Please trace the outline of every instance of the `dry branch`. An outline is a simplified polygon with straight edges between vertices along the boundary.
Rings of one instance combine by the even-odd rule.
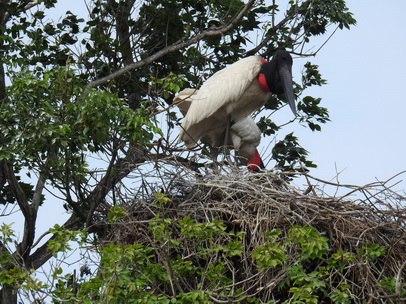
[[[345,195],[341,197],[322,196],[312,192],[306,194],[285,181],[283,174],[267,171],[257,174],[252,174],[242,170],[228,170],[228,172],[209,172],[204,175],[185,169],[180,170],[181,165],[174,164],[174,172],[166,171],[166,176],[156,175],[160,182],[156,192],[166,189],[166,193],[171,199],[171,204],[161,207],[154,204],[154,191],[122,203],[129,215],[123,222],[112,225],[103,242],[128,243],[136,242],[154,248],[155,244],[147,223],[154,219],[157,213],[162,218],[170,218],[176,220],[189,216],[199,222],[207,222],[220,218],[231,230],[244,232],[244,252],[237,263],[232,260],[228,261],[230,275],[233,279],[233,284],[228,287],[232,290],[244,289],[246,297],[260,295],[262,299],[276,299],[278,294],[277,284],[287,277],[286,269],[282,268],[258,271],[251,257],[251,251],[266,242],[265,232],[274,229],[281,231],[286,234],[293,225],[307,225],[316,228],[318,232],[328,237],[330,241],[330,253],[336,252],[340,248],[358,256],[340,273],[336,273],[329,279],[331,284],[341,281],[350,283],[353,303],[365,303],[369,301],[376,303],[399,303],[402,290],[405,291],[406,259],[406,210],[403,196],[395,195],[386,182],[377,182],[358,188],[352,185],[345,185],[353,195],[357,192],[358,198],[351,200]],[[359,257],[359,249],[370,242],[386,247],[386,253],[376,261],[366,262]],[[193,245],[185,242],[178,252],[174,253],[198,263],[198,253]],[[213,302],[222,303],[245,302],[231,293],[226,296],[211,289],[210,295]],[[388,296],[379,283],[385,277],[396,278],[396,293]],[[172,294],[179,290],[187,290],[195,283],[184,277],[184,281],[176,281],[179,286],[173,285],[170,290],[159,290],[166,294]],[[218,256],[212,256],[205,262],[214,263]],[[162,257],[165,248],[160,248],[156,250]],[[104,222],[103,215],[99,214],[99,220]],[[309,180],[315,180],[313,176],[308,176]],[[171,254],[165,251],[168,259]],[[295,262],[288,260],[286,264]]]

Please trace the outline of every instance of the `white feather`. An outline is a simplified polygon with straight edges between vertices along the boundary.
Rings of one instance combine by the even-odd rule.
[[[203,137],[207,143],[213,147],[222,145],[223,144],[226,121],[219,120],[214,116],[210,117],[207,117],[204,122],[205,126],[205,132],[195,142],[191,137],[186,137],[187,141],[184,140],[187,146],[190,148],[194,147],[199,139]],[[178,107],[183,115],[186,116],[194,99],[192,98],[199,90],[187,88],[178,93],[175,97],[173,101]],[[183,131],[182,127],[180,133]]]
[[[250,160],[254,154],[256,147],[260,144],[261,136],[261,131],[253,120],[249,117],[245,117],[237,121],[231,126],[230,131],[231,138],[233,145],[234,149],[239,152],[239,156],[246,160]]]
[[[192,101],[191,96],[195,94],[198,91],[195,89],[187,88],[181,91],[174,97],[173,102],[180,110],[183,115],[184,117],[188,111]]]
[[[262,63],[259,56],[252,56],[240,60],[232,64],[212,75],[201,87],[194,95],[190,96],[192,100],[190,107],[182,123],[182,128],[180,132],[180,138],[190,148],[194,147],[199,139],[208,134],[213,133],[219,129],[225,130],[228,115],[231,115],[231,120],[236,121],[247,116],[264,105],[271,94],[262,90],[257,79]]]
[[[230,129],[230,135],[227,141],[228,144],[232,144],[235,150],[239,152],[240,157],[248,161],[253,155],[257,146],[259,145],[261,136],[261,131],[253,120],[249,117],[243,117],[233,123]],[[217,119],[215,115],[206,119],[211,125],[210,129],[202,137],[207,143],[213,147],[217,147],[223,144],[225,129],[225,122]],[[194,101],[193,96],[199,92],[193,89],[185,89],[175,96],[174,102],[179,108],[183,115],[187,115]]]

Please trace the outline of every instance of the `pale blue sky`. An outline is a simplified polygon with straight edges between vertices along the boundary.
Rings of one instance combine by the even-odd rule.
[[[316,57],[310,59],[313,63],[318,64],[323,75],[328,81],[327,85],[311,90],[312,94],[323,98],[324,104],[329,110],[332,120],[322,128],[322,132],[310,133],[296,126],[294,131],[300,139],[301,144],[311,152],[310,158],[318,164],[318,169],[312,170],[312,174],[325,179],[332,179],[336,174],[335,166],[341,172],[339,179],[341,183],[361,185],[377,180],[385,180],[401,171],[406,169],[406,106],[404,92],[406,85],[406,60],[402,51],[406,44],[406,1],[395,0],[383,2],[376,0],[365,1],[349,0],[346,4],[357,20],[357,25],[349,30],[338,31]],[[406,184],[404,183],[396,189],[406,189]],[[300,63],[306,60],[296,59],[295,64]]]

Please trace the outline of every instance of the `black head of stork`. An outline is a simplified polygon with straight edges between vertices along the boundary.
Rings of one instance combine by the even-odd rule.
[[[285,50],[277,50],[273,56],[270,62],[264,63],[261,68],[260,73],[264,74],[267,84],[271,92],[277,94],[285,94],[286,98],[293,113],[297,115],[294,95],[293,91],[292,70],[292,65],[293,61],[291,55]]]

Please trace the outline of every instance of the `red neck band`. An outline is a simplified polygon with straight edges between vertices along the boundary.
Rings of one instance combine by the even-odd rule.
[[[263,73],[259,73],[258,75],[258,79],[261,89],[266,92],[271,92],[271,91],[266,81],[265,75]],[[261,57],[261,62],[262,64],[267,63],[267,61]]]

